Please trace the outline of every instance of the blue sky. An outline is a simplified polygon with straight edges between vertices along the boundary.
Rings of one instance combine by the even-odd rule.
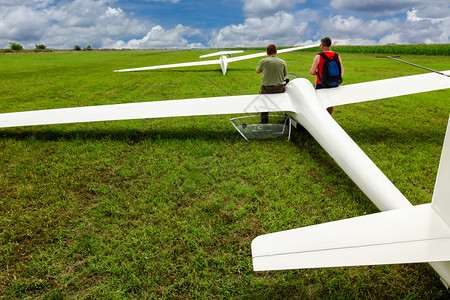
[[[396,43],[400,44],[419,43],[450,43],[450,0],[262,0],[92,0],[0,0],[0,48],[6,48],[11,41],[18,42],[26,48],[34,48],[35,44],[44,44],[51,48],[60,49],[72,49],[74,45],[86,46],[90,44],[95,48],[125,48],[138,49],[161,48],[219,48],[242,47],[265,47],[269,42],[282,46],[295,46],[318,41],[322,36],[329,36],[343,44],[370,45]]]

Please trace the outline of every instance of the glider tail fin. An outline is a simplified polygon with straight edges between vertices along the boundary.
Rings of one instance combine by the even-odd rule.
[[[442,151],[441,158],[436,181],[431,205],[436,212],[447,224],[450,229],[450,184],[449,186],[450,178],[450,119],[449,121]],[[437,271],[441,278],[441,280],[448,289],[450,284],[450,261],[442,261],[440,262],[433,262],[429,264]]]
[[[439,167],[432,200],[432,206],[437,212],[447,223],[450,227],[450,161],[450,119],[447,126],[447,130],[445,138]]]

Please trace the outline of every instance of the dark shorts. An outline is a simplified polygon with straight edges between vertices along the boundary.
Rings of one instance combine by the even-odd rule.
[[[285,87],[284,85],[274,86],[264,86],[262,85],[260,89],[260,94],[267,94],[284,93],[285,91]]]

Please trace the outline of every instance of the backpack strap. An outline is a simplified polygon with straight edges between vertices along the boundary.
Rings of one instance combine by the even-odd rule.
[[[326,61],[330,60],[328,56],[326,55],[324,54],[326,53],[321,52],[317,54],[319,55],[323,58],[326,60],[324,61]]]
[[[323,59],[324,57],[325,61],[331,60],[335,60],[337,61],[339,60],[339,56],[338,53],[334,52],[334,56],[333,59],[330,59],[325,53],[321,52],[317,54],[320,55]]]

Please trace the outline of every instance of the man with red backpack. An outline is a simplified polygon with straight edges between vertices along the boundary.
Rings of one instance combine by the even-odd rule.
[[[330,50],[332,43],[331,39],[328,37],[324,37],[321,41],[321,45],[320,45],[322,52],[318,53],[315,57],[311,68],[310,73],[317,76],[317,79],[315,85],[316,89],[326,88],[330,88],[339,86],[342,81],[342,75],[344,74],[344,70],[341,58],[338,54]],[[326,109],[331,115],[333,111],[334,107],[330,107]]]

